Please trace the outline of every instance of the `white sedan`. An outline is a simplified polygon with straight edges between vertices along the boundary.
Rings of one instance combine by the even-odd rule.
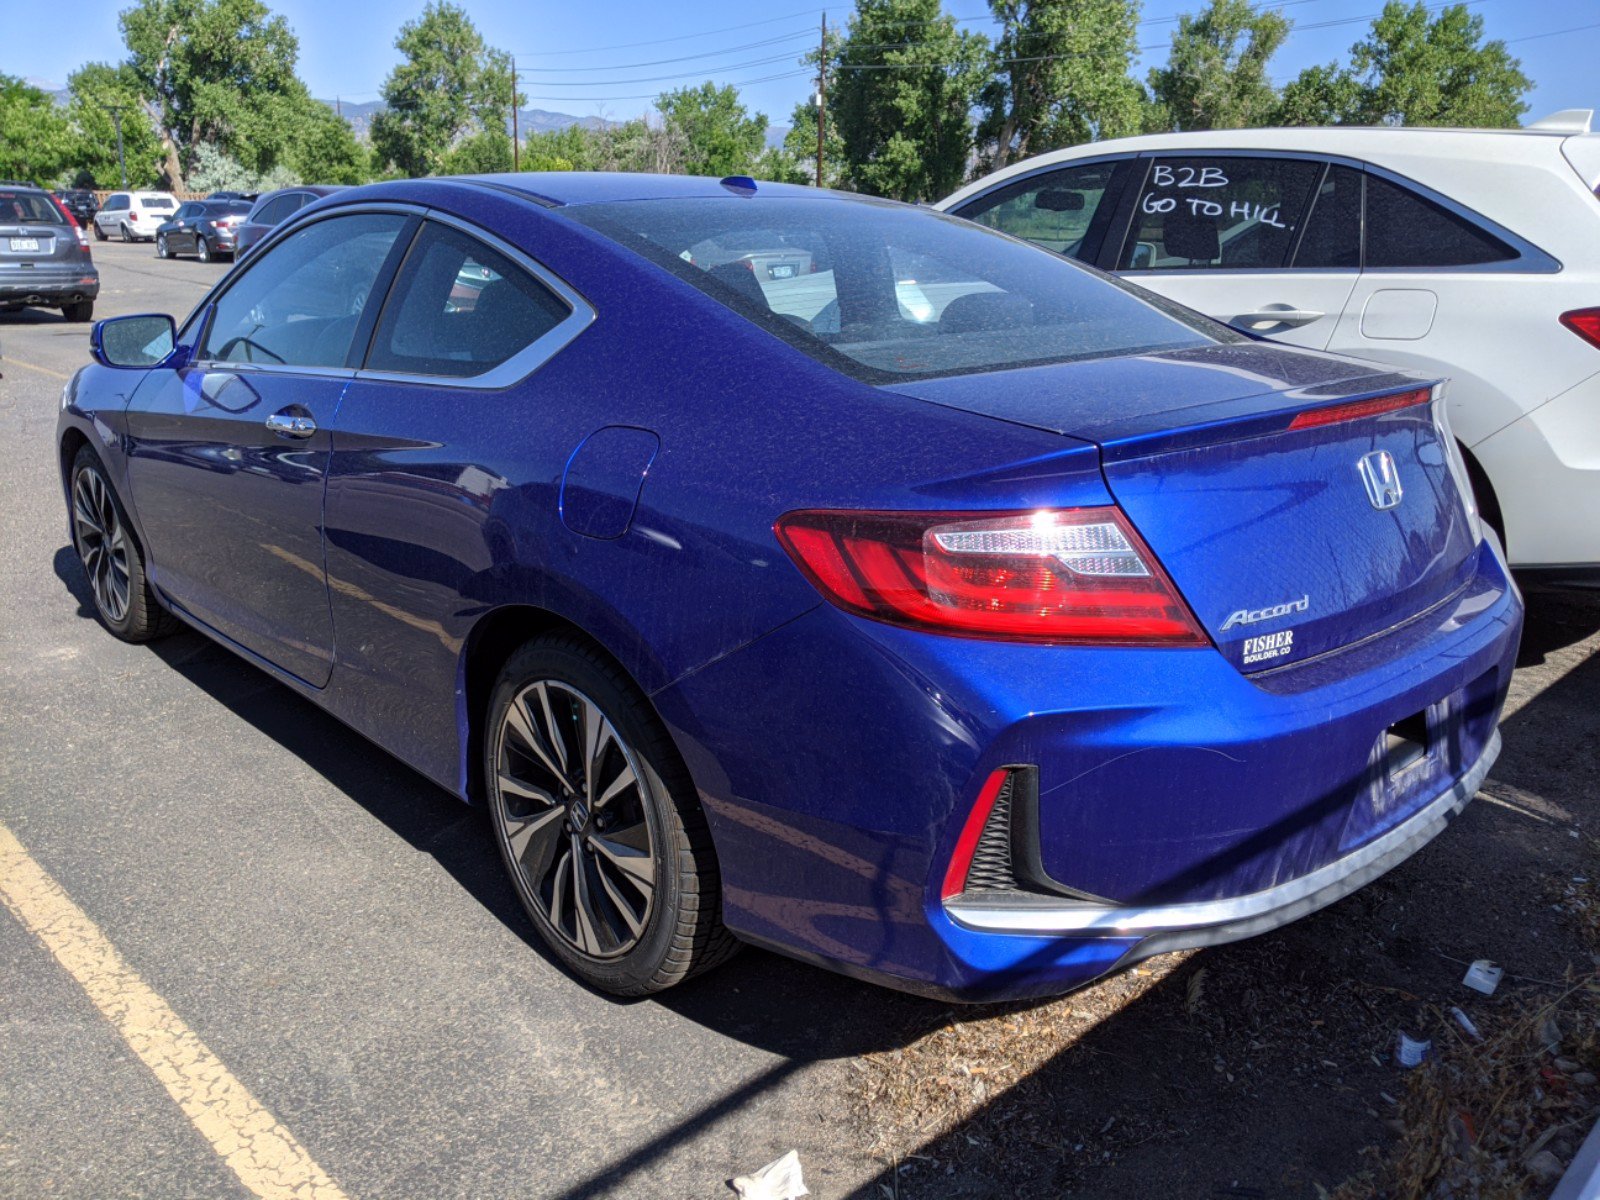
[[[1502,534],[1513,567],[1545,581],[1600,587],[1600,133],[1590,133],[1592,113],[1576,109],[1515,130],[1332,127],[1217,131],[1137,137],[1071,147],[1014,164],[958,191],[936,206],[1099,266],[1238,328],[1295,344],[1385,362],[1448,378],[1451,425],[1465,449],[1484,517]]]

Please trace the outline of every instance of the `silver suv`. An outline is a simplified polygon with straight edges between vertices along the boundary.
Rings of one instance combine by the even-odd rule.
[[[97,270],[92,261],[86,233],[51,194],[33,185],[0,181],[0,311],[16,311],[28,306],[60,309],[68,321],[85,322],[91,320],[100,284]]]

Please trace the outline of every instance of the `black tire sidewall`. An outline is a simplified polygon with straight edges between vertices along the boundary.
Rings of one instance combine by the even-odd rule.
[[[682,831],[670,787],[662,776],[663,767],[674,774],[673,765],[661,763],[666,735],[642,698],[582,644],[562,637],[533,641],[511,656],[491,696],[484,750],[486,803],[498,847],[522,905],[547,945],[571,972],[590,985],[611,992],[637,995],[649,989],[671,952],[684,890],[678,864]],[[636,946],[618,958],[600,960],[581,954],[556,932],[529,897],[520,867],[513,859],[501,820],[502,803],[494,786],[501,727],[509,703],[524,687],[541,678],[568,684],[592,699],[626,742],[645,781],[645,811],[650,830],[657,875],[656,889],[645,931]]]

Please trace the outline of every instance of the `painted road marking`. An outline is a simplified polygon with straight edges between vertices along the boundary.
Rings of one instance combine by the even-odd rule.
[[[10,357],[0,357],[0,371],[7,367],[20,367],[63,381],[69,380],[70,376],[53,370]]]
[[[284,1126],[275,1119],[165,1002],[123,960],[108,938],[28,854],[8,828],[0,823],[0,900],[54,955],[167,1090],[193,1124],[251,1192],[267,1200],[346,1200],[345,1195]]]

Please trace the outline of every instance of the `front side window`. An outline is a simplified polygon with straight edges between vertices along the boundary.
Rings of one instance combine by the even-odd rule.
[[[255,218],[257,223],[268,226],[275,226],[298,208],[297,198],[292,195],[284,195],[269,201]]]
[[[109,197],[104,208],[108,211],[114,211],[128,208],[129,197],[125,194],[117,194]]]
[[[1366,266],[1374,268],[1423,268],[1479,265],[1515,259],[1517,252],[1490,233],[1407,188],[1376,175],[1368,175],[1366,195]]]
[[[731,309],[828,365],[873,383],[1207,345],[1240,339],[1223,328],[1142,291],[1124,286],[1036,246],[1004,237],[973,222],[895,203],[788,197],[629,201],[568,207],[564,212],[672,272]]]
[[[1118,265],[1121,270],[1267,269],[1284,267],[1311,190],[1323,171],[1320,163],[1295,160],[1217,156],[1156,159],[1152,162],[1136,205],[1133,226]]]
[[[368,369],[439,376],[468,377],[483,374],[517,354],[564,321],[572,310],[546,286],[504,256],[456,229],[427,221],[410,248],[381,315],[365,365]]]
[[[993,191],[959,210],[959,215],[999,231],[1029,240],[1056,252],[1091,262],[1097,255],[1124,179],[1132,167],[1128,161],[1067,166]]]
[[[201,357],[212,361],[333,368],[346,366],[359,322],[379,274],[408,218],[393,213],[362,213],[331,217],[297,229],[252,261],[247,271],[219,298]]]

